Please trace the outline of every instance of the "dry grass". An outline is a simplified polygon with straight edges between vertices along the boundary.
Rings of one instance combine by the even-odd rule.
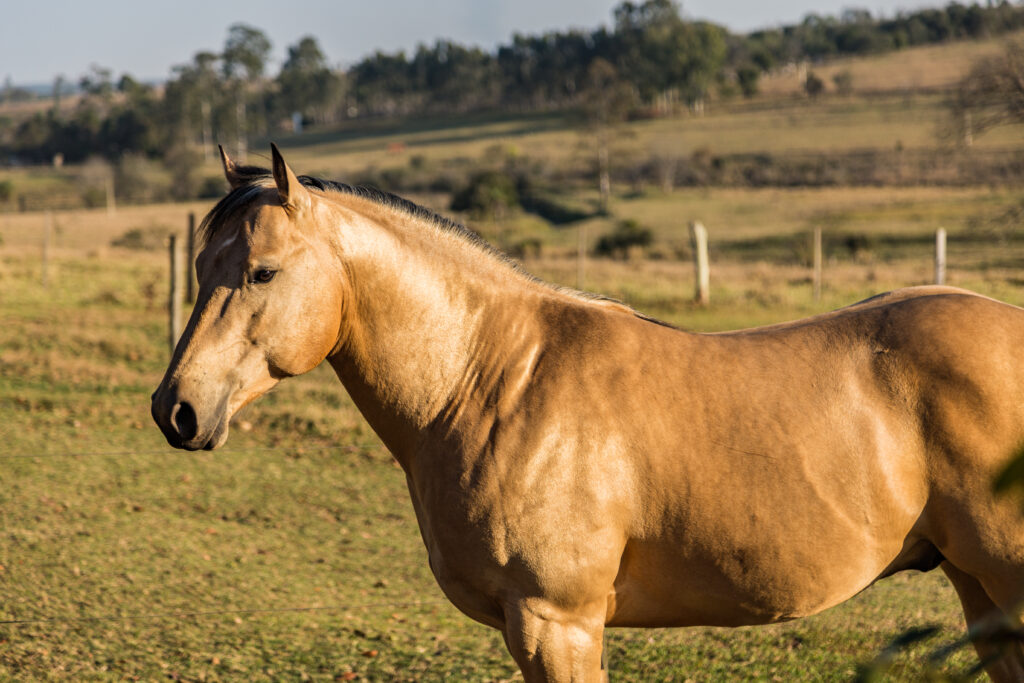
[[[61,276],[46,290],[39,285],[35,251],[0,246],[0,443],[0,521],[6,533],[0,552],[1,619],[44,620],[0,627],[0,679],[343,680],[352,673],[366,680],[513,680],[518,678],[496,632],[470,622],[443,599],[428,570],[402,477],[327,367],[286,383],[238,416],[226,452],[187,454],[169,450],[148,417],[148,398],[165,364],[163,253],[107,251],[87,257],[62,252],[55,265]],[[897,634],[912,625],[939,624],[944,634],[900,657],[891,680],[918,680],[928,651],[960,634],[962,622],[953,592],[940,574],[895,576],[823,615],[769,628],[612,630],[607,637],[612,675],[628,680],[687,679],[703,681],[848,678]],[[694,329],[718,329],[776,321],[852,300],[881,287],[918,281],[928,269],[918,262],[829,264],[825,302],[811,302],[805,267],[758,262],[716,262],[712,307],[700,310],[689,303],[691,269],[684,261],[592,261],[586,270],[587,288],[627,299],[642,309]],[[572,285],[575,261],[557,255],[527,262],[534,272]],[[959,671],[970,665],[973,654],[960,651],[945,667]],[[979,284],[991,292],[1004,285],[998,273],[985,273]]]
[[[184,230],[189,210],[201,216],[211,204],[203,203],[55,213],[51,285],[40,286],[44,214],[0,214],[0,528],[0,619],[46,620],[0,629],[0,679],[347,680],[506,680],[518,677],[497,633],[470,622],[445,601],[429,573],[403,478],[332,374],[324,367],[285,383],[238,416],[226,452],[186,454],[169,450],[149,416],[149,396],[166,366],[166,253],[159,244],[141,252],[114,248],[110,242],[134,229],[156,237]],[[1021,203],[1016,188],[920,188],[760,190],[705,189],[616,195],[610,216],[581,222],[589,245],[622,218],[636,218],[656,235],[650,257],[626,261],[588,259],[582,285],[688,329],[713,331],[776,322],[844,305],[881,291],[932,279],[929,235],[939,225],[950,230],[949,282],[1019,304],[1024,303],[1024,249],[1006,220]],[[615,630],[607,636],[612,675],[625,680],[847,680],[902,630],[933,622],[944,634],[899,658],[891,680],[921,680],[928,651],[959,636],[963,627],[953,590],[940,574],[894,576],[823,615],[773,627],[740,629]],[[736,104],[703,117],[634,123],[623,130],[623,155],[689,154],[703,146],[717,152],[933,144],[938,100],[923,98],[782,103],[779,107]],[[368,166],[407,166],[418,153],[430,164],[463,157],[496,161],[513,152],[551,163],[583,164],[589,157],[581,136],[544,117],[514,121],[421,125],[417,129],[291,140],[285,154],[298,171],[345,180]],[[555,228],[529,215],[473,225],[496,244],[511,247],[528,235],[544,246],[525,266],[544,278],[575,287],[577,227]],[[696,308],[686,226],[701,219],[712,233],[712,303]],[[822,226],[828,254],[821,302],[811,296],[807,233]],[[971,665],[974,654],[960,650],[946,666],[955,673]],[[326,608],[305,612],[239,613],[233,609]],[[443,211],[447,196],[416,198]],[[850,234],[861,237],[855,250],[843,246]],[[209,611],[208,616],[181,617],[183,611]],[[118,619],[133,614],[159,615],[152,619]],[[968,240],[991,233],[991,243]]]
[[[807,66],[825,82],[827,92],[835,89],[833,78],[837,73],[850,72],[854,92],[908,92],[951,88],[966,75],[972,63],[982,58],[998,54],[1008,40],[1020,38],[1024,32],[991,39],[914,47],[875,56],[836,59],[820,65]],[[796,66],[776,70],[761,81],[761,93],[767,97],[803,94],[803,73]]]

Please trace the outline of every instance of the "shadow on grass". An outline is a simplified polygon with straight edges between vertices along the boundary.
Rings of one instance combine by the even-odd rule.
[[[514,115],[506,113],[486,113],[459,117],[448,117],[444,116],[353,120],[337,127],[307,132],[298,135],[274,136],[274,140],[283,150],[311,148],[327,144],[360,141],[379,144],[381,139],[398,135],[405,136],[434,133],[429,139],[406,142],[407,146],[412,147],[522,136],[539,132],[572,129],[571,123],[565,116],[549,113]],[[487,126],[498,126],[496,130],[480,129]],[[269,138],[258,142],[265,147],[269,142]]]

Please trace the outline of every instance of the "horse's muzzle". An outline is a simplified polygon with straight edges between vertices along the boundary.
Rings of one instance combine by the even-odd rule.
[[[171,447],[193,451],[202,449],[211,450],[222,444],[227,435],[227,420],[221,419],[208,428],[202,428],[196,410],[192,404],[178,395],[177,391],[165,390],[162,386],[152,395],[151,412],[154,421],[161,430]]]

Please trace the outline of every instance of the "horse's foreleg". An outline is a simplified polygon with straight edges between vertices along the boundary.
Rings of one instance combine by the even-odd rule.
[[[505,604],[505,643],[523,673],[525,681],[577,681],[596,682],[608,679],[602,668],[602,653],[605,606],[604,602],[581,609],[571,611],[556,607],[543,599],[529,598]]]
[[[979,581],[972,576],[953,566],[948,561],[941,564],[942,568],[954,586],[961,601],[968,627],[975,638],[975,647],[991,679],[997,683],[1024,681],[1024,643],[1007,636],[1022,627],[1019,614],[1008,614],[996,604]]]

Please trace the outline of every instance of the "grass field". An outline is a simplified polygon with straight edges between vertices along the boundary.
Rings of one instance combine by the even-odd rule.
[[[0,625],[0,679],[332,680],[506,680],[518,677],[498,634],[462,616],[443,599],[429,572],[401,472],[380,446],[326,367],[284,384],[238,417],[226,451],[190,454],[169,449],[148,416],[149,398],[166,365],[166,268],[163,250],[127,251],[108,244],[131,229],[180,230],[190,205],[59,213],[50,287],[40,285],[40,214],[0,216],[0,443],[0,510],[4,539],[0,547],[0,621],[22,621]],[[835,251],[828,261],[823,301],[811,300],[807,266],[769,237],[782,234],[799,241],[807,227],[828,214],[832,231],[851,228],[880,235],[927,236],[936,221],[951,228],[950,282],[1024,304],[1019,274],[1024,252],[1016,243],[956,245],[978,215],[996,215],[1015,202],[1013,193],[995,190],[944,191],[923,189],[772,192],[702,191],[617,199],[616,214],[640,216],[657,229],[657,245],[671,244],[691,216],[715,226],[718,243],[711,308],[692,306],[692,270],[686,261],[667,257],[629,261],[588,260],[584,286],[621,298],[654,315],[697,330],[733,328],[787,319],[845,304],[883,289],[929,281],[928,243],[876,243],[868,252]],[[621,680],[848,680],[905,628],[935,624],[941,634],[898,658],[891,680],[917,680],[924,675],[928,652],[959,637],[962,622],[953,592],[941,574],[901,574],[818,616],[779,626],[737,629],[612,630],[607,637],[611,672]],[[571,255],[576,233],[549,231],[551,247],[525,265],[545,278],[574,286],[578,267]],[[971,667],[974,654],[962,651],[943,664],[947,672]],[[478,226],[494,240],[506,235],[500,224]]]
[[[498,634],[465,618],[444,599],[430,574],[401,472],[370,431],[329,369],[323,367],[283,384],[237,417],[225,450],[191,454],[169,448],[149,416],[149,399],[167,364],[165,235],[184,232],[188,212],[203,214],[210,202],[54,212],[49,286],[42,287],[41,251],[48,219],[42,212],[0,214],[0,680],[513,680],[519,678]],[[950,235],[947,282],[1024,305],[1024,205],[1019,187],[965,187],[857,187],[773,189],[697,188],[666,192],[617,186],[610,211],[560,228],[525,212],[470,225],[498,247],[515,252],[526,240],[542,245],[525,259],[525,268],[550,281],[606,294],[695,332],[733,329],[807,316],[902,286],[931,282],[933,231],[944,226]],[[991,42],[914,50],[821,68],[824,78],[847,68],[854,74],[855,95],[806,101],[782,78],[765,80],[765,96],[751,102],[710,103],[706,116],[633,122],[619,129],[613,159],[744,153],[942,149],[943,97],[932,91],[950,86],[972,57],[999,49]],[[885,680],[914,681],[928,676],[928,654],[960,637],[963,624],[952,588],[940,573],[905,573],[880,582],[845,604],[814,617],[768,628],[613,630],[606,635],[611,674],[619,680],[848,680],[906,628],[937,625],[939,634],[899,655]],[[592,145],[560,116],[358,123],[279,141],[296,171],[349,181],[369,170],[487,166],[523,158],[552,169],[591,164]],[[634,219],[651,230],[655,244],[625,260],[575,259],[579,240],[589,249],[622,219]],[[702,220],[711,234],[711,306],[694,306],[688,223]],[[6,169],[0,178],[14,180],[15,191],[58,192],[74,181],[75,170]],[[809,233],[821,227],[826,245],[822,300],[812,299]],[[1024,147],[1021,127],[1007,127],[979,137],[978,147],[1014,151]],[[962,648],[941,664],[947,674],[967,672],[975,656]],[[443,212],[451,197],[440,192],[412,198]],[[585,207],[596,203],[595,193],[574,188],[569,199]],[[202,172],[220,174],[212,161]]]

